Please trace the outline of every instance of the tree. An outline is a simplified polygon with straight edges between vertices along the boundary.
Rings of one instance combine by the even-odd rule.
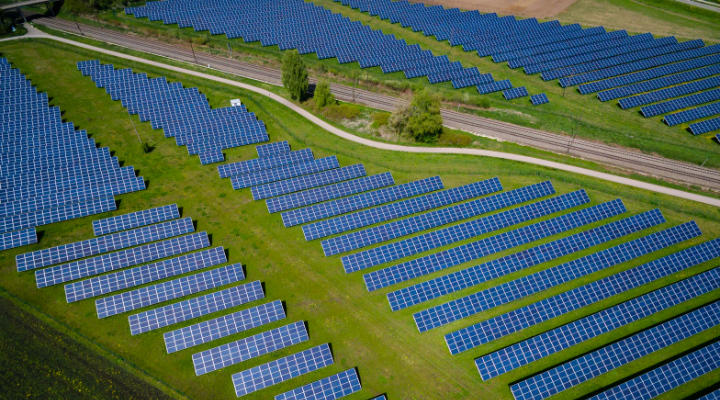
[[[331,93],[329,84],[323,80],[317,84],[315,89],[314,94],[315,103],[317,107],[325,107],[329,105],[335,104],[335,96]]]
[[[303,100],[307,92],[309,84],[307,69],[297,50],[287,51],[283,59],[282,70],[282,82],[284,87],[289,91],[290,95],[293,100]]]
[[[428,143],[436,141],[442,132],[442,118],[440,114],[440,104],[438,99],[424,90],[415,93],[414,98],[408,106],[397,111],[391,116],[388,122],[389,126],[396,134],[412,138],[416,141],[421,142]]]

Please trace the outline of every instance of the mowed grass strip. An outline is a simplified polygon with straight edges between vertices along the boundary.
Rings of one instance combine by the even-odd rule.
[[[342,165],[362,162],[370,174],[391,171],[398,183],[440,174],[448,188],[498,175],[506,190],[551,179],[559,194],[586,188],[594,204],[621,197],[632,213],[660,206],[669,222],[675,224],[695,219],[708,238],[720,236],[720,211],[714,208],[592,179],[506,161],[465,156],[402,154],[371,149],[344,141],[321,130],[289,110],[255,94],[206,81],[98,55],[53,42],[27,41],[0,44],[0,50],[65,112],[64,118],[87,130],[102,146],[109,146],[126,165],[134,165],[148,181],[148,190],[120,196],[119,214],[174,202],[183,208],[183,215],[198,221],[198,231],[205,230],[213,235],[213,246],[222,245],[229,250],[229,262],[243,262],[247,269],[247,280],[264,280],[268,300],[286,300],[289,321],[308,320],[311,341],[308,346],[332,342],[335,366],[248,396],[259,400],[356,365],[366,390],[350,399],[366,398],[385,391],[393,398],[431,398],[462,399],[470,397],[509,398],[507,377],[482,383],[471,360],[480,354],[471,352],[455,357],[449,356],[441,331],[419,335],[410,317],[391,313],[384,295],[366,293],[360,274],[345,275],[337,257],[325,258],[318,243],[306,243],[299,228],[283,229],[279,215],[268,215],[264,202],[253,202],[248,191],[233,191],[228,180],[219,178],[215,167],[203,166],[183,148],[131,115],[76,69],[75,62],[95,58],[154,76],[163,75],[201,89],[213,106],[228,106],[230,98],[239,98],[266,123],[271,140],[288,140],[294,149],[312,147],[317,158],[337,154]],[[0,255],[0,285],[17,300],[25,302],[190,397],[195,398],[235,398],[229,375],[246,368],[301,350],[299,346],[200,377],[194,375],[190,355],[222,343],[211,343],[167,356],[160,331],[130,338],[126,315],[97,321],[92,300],[68,306],[61,286],[38,291],[32,274],[18,274],[13,266],[15,254],[92,237],[91,221],[102,216],[95,216],[39,228],[44,233],[39,245],[8,251]],[[256,158],[253,145],[227,151],[227,162]],[[134,129],[142,140],[151,142],[156,149],[145,155]]]

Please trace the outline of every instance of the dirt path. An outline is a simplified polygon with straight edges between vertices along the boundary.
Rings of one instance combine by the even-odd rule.
[[[478,10],[484,12],[495,12],[501,15],[517,15],[529,17],[552,17],[564,11],[577,0],[423,0],[422,2],[428,4],[438,4],[450,8],[455,7],[467,10]],[[417,0],[410,1],[419,2]]]

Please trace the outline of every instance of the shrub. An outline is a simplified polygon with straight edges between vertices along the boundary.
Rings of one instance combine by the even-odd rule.
[[[329,105],[332,105],[336,102],[333,94],[331,93],[329,83],[322,81],[317,84],[314,92],[314,96],[316,107],[323,108]]]
[[[389,118],[388,125],[395,134],[408,137],[418,142],[430,143],[436,141],[442,132],[442,118],[440,114],[440,104],[438,99],[432,96],[424,90],[419,90],[415,95],[412,101],[408,106],[397,111]]]

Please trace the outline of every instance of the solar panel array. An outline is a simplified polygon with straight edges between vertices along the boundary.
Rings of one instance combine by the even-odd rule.
[[[544,104],[549,102],[549,98],[548,100],[546,93],[539,93],[541,94],[532,95],[530,98],[531,103],[534,105],[539,105]]]
[[[292,390],[275,396],[275,400],[333,400],[347,396],[360,390],[361,386],[356,369],[352,368]]]
[[[17,255],[16,260],[17,268],[19,272],[61,263],[138,245],[188,233],[193,232],[195,229],[191,218],[184,218],[145,227],[73,243]]]
[[[245,279],[243,268],[240,263],[231,265],[187,276],[107,297],[96,300],[95,304],[98,318],[104,318],[182,297],[237,282]]]
[[[332,364],[334,360],[328,343],[318,346],[251,368],[232,375],[232,379],[236,394],[239,397],[310,372],[317,370]]]
[[[321,186],[361,177],[366,175],[365,169],[362,164],[355,164],[349,166],[325,170],[315,174],[305,175],[290,179],[276,181],[262,185],[252,187],[251,192],[254,200],[260,200]]]
[[[712,371],[720,368],[720,342],[716,341],[699,349],[614,387],[592,397],[593,400],[625,399],[629,396],[638,400],[648,400],[656,397]],[[720,389],[701,399],[717,399],[720,395]]]
[[[114,196],[121,194],[145,189],[145,183],[142,177],[136,177],[132,166],[121,168],[117,158],[112,157],[108,148],[98,148],[85,131],[77,130],[72,122],[64,122],[59,108],[50,106],[47,94],[36,90],[28,79],[4,58],[0,58],[0,131],[1,146],[0,177],[3,183],[3,189],[0,193],[0,250],[38,243],[35,227],[110,211],[117,209]]]
[[[695,108],[693,108],[664,116],[663,120],[667,125],[672,126],[711,116],[720,113],[720,102],[717,102]],[[717,94],[720,94],[720,89],[718,89]]]
[[[599,349],[510,386],[516,400],[543,399],[626,364],[632,361],[685,339],[704,330],[712,328],[720,324],[720,301],[719,301],[670,320]]]
[[[115,69],[111,64],[102,64],[97,60],[78,62],[77,67],[86,76],[90,76],[97,86],[105,89],[113,100],[120,100],[130,114],[137,114],[141,121],[150,121],[154,129],[163,129],[166,137],[174,137],[178,145],[186,146],[190,155],[199,154],[201,163],[207,164],[225,160],[221,150],[269,140],[264,124],[243,106],[219,108],[214,109],[210,107],[207,98],[195,88],[184,88],[180,83],[169,83],[164,77],[153,79],[148,78],[146,74],[133,73],[131,69]]]
[[[281,141],[279,142],[274,142],[260,145],[256,146],[256,150],[259,157],[269,157],[287,153],[290,152],[290,144],[286,141]]]
[[[697,135],[714,131],[720,130],[720,117],[715,117],[713,118],[690,124],[689,128],[692,134]]]
[[[296,177],[302,175],[311,174],[339,167],[339,162],[335,156],[293,164],[272,169],[261,170],[256,172],[233,176],[231,179],[233,189],[240,189]]]
[[[309,337],[304,322],[301,321],[270,330],[197,353],[193,354],[192,358],[196,375],[201,375],[266,354],[307,341]]]
[[[104,235],[147,225],[158,223],[169,220],[179,218],[180,214],[178,206],[174,204],[143,210],[127,214],[120,215],[92,221],[93,230],[96,236]]]
[[[255,159],[219,165],[218,171],[221,178],[226,178],[234,176],[248,174],[259,171],[284,166],[290,164],[312,161],[314,157],[311,149],[304,149],[296,151],[263,157]]]
[[[403,71],[405,78],[426,77],[432,83],[451,81],[455,88],[498,84],[490,74],[483,74],[476,68],[464,68],[460,62],[451,62],[447,56],[434,56],[431,52],[376,30],[319,6],[299,0],[255,0],[238,3],[230,3],[219,0],[207,0],[200,3],[189,0],[151,1],[142,6],[126,8],[126,13],[139,18],[147,17],[151,20],[160,20],[167,24],[177,24],[182,27],[191,27],[197,31],[209,31],[213,34],[224,34],[229,38],[241,38],[246,42],[259,42],[264,46],[278,45],[280,49],[296,49],[302,54],[315,53],[319,59],[337,58],[340,63],[358,62],[361,68],[378,67],[385,73]],[[509,88],[509,82],[504,81],[500,90]]]
[[[503,96],[506,100],[510,100],[522,97],[528,96],[528,92],[526,88],[524,87],[520,87],[516,88],[508,89],[502,92]]]
[[[701,39],[679,43],[675,37],[655,37],[649,33],[630,35],[625,31],[608,32],[602,27],[583,28],[577,24],[562,25],[556,20],[541,22],[534,18],[521,19],[511,16],[499,17],[496,13],[482,14],[475,11],[462,12],[456,8],[419,5],[408,1],[376,0],[334,0],[343,4],[434,37],[440,41],[449,41],[452,46],[461,45],[465,51],[476,51],[479,56],[491,56],[494,62],[507,62],[510,68],[522,67],[526,74],[540,73],[543,80],[559,79],[561,87],[579,85],[579,91],[584,94],[607,90],[597,96],[604,101],[625,97],[660,89],[658,94],[641,95],[644,100],[675,97],[717,86],[717,83],[702,83],[696,80],[718,74],[716,64],[720,63],[720,45],[706,46]],[[647,104],[631,98],[619,100],[623,108]],[[479,93],[495,91],[497,82],[478,85]],[[530,97],[533,105],[547,103],[547,97],[542,94]],[[504,98],[510,99],[522,96],[515,88],[504,92]],[[460,76],[452,84],[463,81]],[[621,86],[635,84],[633,88]]]
[[[667,286],[559,327],[476,359],[475,363],[483,380],[487,380],[499,375],[522,367],[532,362],[548,356],[622,326],[626,326],[658,312],[714,290],[720,287],[720,267]]]
[[[216,318],[164,333],[164,339],[167,352],[171,353],[238,333],[285,318],[285,312],[281,301],[277,300]]]

